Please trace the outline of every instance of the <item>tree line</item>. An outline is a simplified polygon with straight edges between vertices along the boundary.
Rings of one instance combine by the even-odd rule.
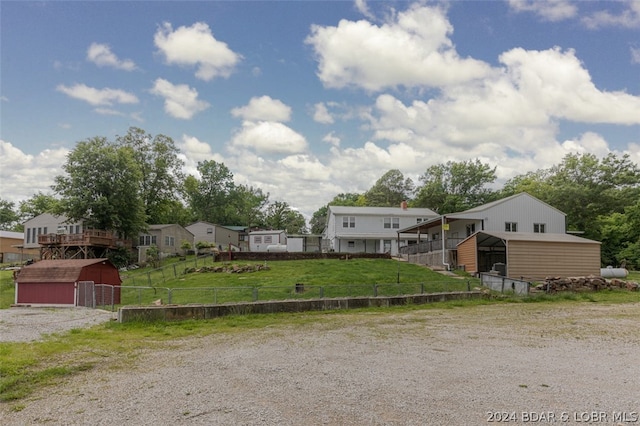
[[[64,173],[55,177],[52,187],[53,194],[38,193],[16,205],[0,198],[0,229],[22,231],[22,222],[43,213],[64,215],[72,222],[82,222],[89,228],[111,230],[126,238],[134,239],[151,224],[175,223],[185,225],[198,221],[224,225],[240,225],[252,228],[283,229],[292,234],[306,233],[307,229],[304,217],[284,201],[269,201],[269,194],[258,188],[234,183],[232,172],[222,163],[210,160],[197,163],[198,175],[186,175],[183,171],[184,163],[173,140],[165,135],[152,135],[139,128],[131,127],[126,134],[110,141],[103,137],[95,137],[79,142],[68,155],[62,168]]]
[[[364,193],[338,193],[331,201],[314,212],[308,227],[303,216],[285,201],[269,201],[269,194],[256,187],[236,184],[232,173],[224,164],[209,160],[197,163],[198,175],[184,175],[184,164],[172,139],[164,135],[151,135],[139,128],[131,127],[126,134],[110,141],[101,136],[79,142],[68,155],[61,175],[54,177],[53,195],[38,193],[17,205],[0,198],[0,229],[21,231],[23,222],[44,212],[67,216],[71,221],[83,221],[88,227],[113,230],[127,238],[134,238],[150,224],[173,223],[184,225],[198,221],[224,225],[241,225],[253,228],[283,229],[290,234],[312,233],[320,234],[324,231],[328,205],[393,207],[406,200],[410,207],[427,207],[440,214],[458,212],[522,192],[526,192],[567,214],[567,230],[581,232],[583,237],[602,242],[602,264],[640,268],[640,169],[628,156],[611,154],[601,159],[591,154],[567,154],[558,165],[516,176],[499,188],[495,188],[496,168],[475,160],[439,164],[428,167],[416,183],[396,169],[388,170]]]
[[[566,230],[578,232],[583,237],[601,242],[601,260],[603,265],[625,266],[631,268],[640,269],[640,168],[626,155],[618,156],[612,153],[601,159],[591,154],[567,154],[558,165],[517,176],[507,181],[502,188],[492,189],[496,180],[496,168],[475,160],[432,165],[420,176],[418,185],[395,169],[387,171],[369,190],[362,193],[341,193],[314,213],[310,223],[311,233],[321,233],[324,228],[328,205],[351,206],[376,206],[385,207],[400,206],[401,201],[406,201],[410,207],[428,208],[440,214],[459,212],[519,193],[526,192],[566,214]]]

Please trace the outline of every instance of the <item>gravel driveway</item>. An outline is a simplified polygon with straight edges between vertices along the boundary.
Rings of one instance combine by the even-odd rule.
[[[19,401],[22,411],[13,411],[14,404],[0,404],[0,425],[46,424],[51,425],[162,425],[166,424],[247,425],[477,425],[492,423],[539,423],[590,424],[640,424],[640,303],[620,305],[576,304],[514,304],[399,312],[318,315],[315,322],[295,326],[274,324],[266,328],[181,340],[162,350],[149,351],[124,370],[99,367],[71,378],[64,386],[45,389],[27,400]]]
[[[83,308],[36,308],[18,307],[7,309],[0,309],[0,342],[19,341],[25,342],[38,340],[49,334],[64,332],[76,328],[81,328],[110,321],[118,314],[97,309]]]

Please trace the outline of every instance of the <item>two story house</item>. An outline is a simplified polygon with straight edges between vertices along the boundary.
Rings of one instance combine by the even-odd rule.
[[[404,234],[401,230],[430,220],[439,216],[433,211],[426,208],[408,208],[405,201],[398,207],[364,207],[342,206],[328,206],[326,227],[323,236],[328,242],[329,249],[337,252],[354,253],[362,252],[367,253],[389,253],[397,256],[399,246],[418,243],[418,239],[415,234]]]
[[[401,230],[401,232],[415,234],[420,242],[402,247],[401,251],[411,262],[449,269],[461,266],[472,274],[489,271],[499,264],[503,274],[516,274],[520,276],[533,277],[556,274],[564,276],[599,273],[600,243],[566,234],[566,214],[526,193],[520,193],[461,212],[446,214]]]

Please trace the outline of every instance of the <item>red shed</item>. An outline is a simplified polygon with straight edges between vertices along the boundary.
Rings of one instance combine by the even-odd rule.
[[[91,281],[96,284],[105,284],[115,286],[121,286],[121,281],[118,270],[109,259],[103,258],[101,259],[76,259],[54,260],[42,260],[22,268],[16,278],[16,293],[15,300],[16,304],[78,306],[78,283],[82,281]],[[114,303],[120,303],[120,292],[118,288],[114,295]]]

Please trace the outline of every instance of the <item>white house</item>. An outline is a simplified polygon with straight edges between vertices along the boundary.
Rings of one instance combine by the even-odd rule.
[[[418,253],[431,253],[436,255],[426,257],[418,263],[425,263],[432,266],[449,266],[457,263],[457,245],[470,236],[480,231],[497,232],[543,234],[547,233],[556,234],[566,234],[566,218],[564,213],[536,198],[523,192],[464,211],[442,215],[400,230],[404,233],[410,233],[417,236],[421,243],[401,248],[402,253],[412,255]]]
[[[389,253],[393,255],[397,255],[399,246],[417,242],[416,235],[401,233],[402,229],[427,221],[438,216],[434,211],[426,208],[408,208],[405,202],[398,207],[364,207],[342,206],[329,206],[324,237],[328,241],[329,249],[337,252],[354,253],[362,252],[367,253]]]
[[[287,242],[286,234],[284,230],[264,230],[260,231],[253,231],[249,233],[249,250],[253,252],[266,252],[273,248],[273,246],[286,246]]]
[[[38,235],[56,234],[60,233],[67,234],[81,234],[84,230],[82,223],[69,223],[67,217],[63,216],[56,216],[48,213],[44,213],[28,220],[24,224],[24,249],[35,248],[39,248],[38,239]]]

